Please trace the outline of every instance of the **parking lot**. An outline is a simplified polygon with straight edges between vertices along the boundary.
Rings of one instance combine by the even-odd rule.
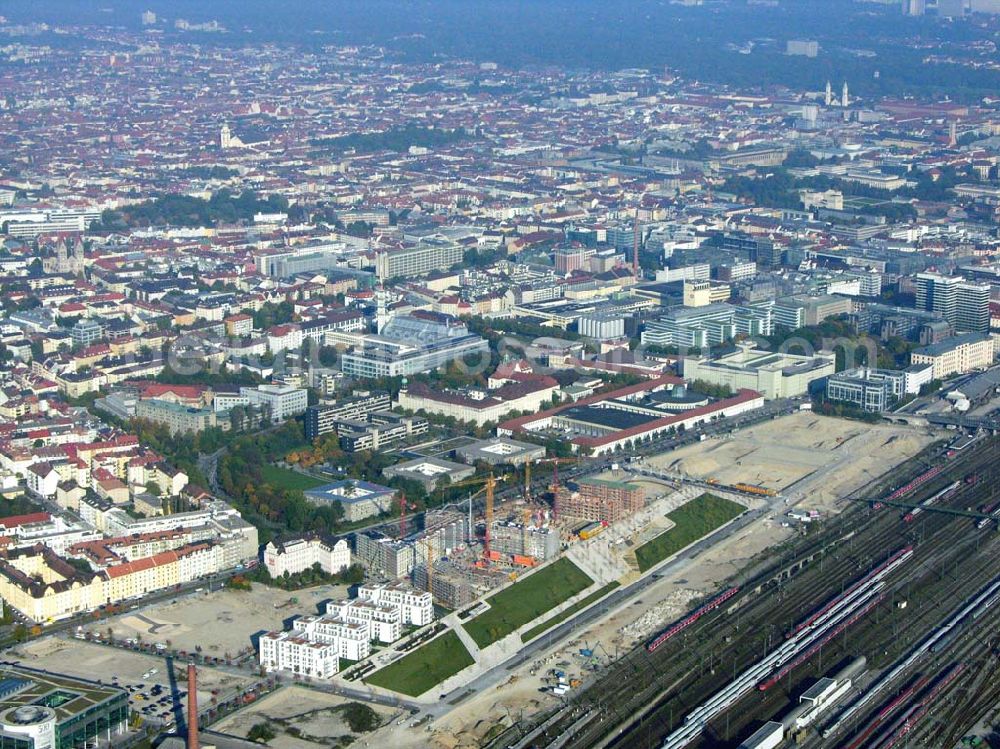
[[[28,667],[119,686],[129,691],[131,709],[146,719],[168,724],[186,707],[186,663],[75,639],[69,635],[54,635],[26,643],[6,651],[4,658]],[[253,680],[209,667],[198,666],[198,703],[202,708],[210,705],[213,698],[221,698],[237,689],[248,686]]]

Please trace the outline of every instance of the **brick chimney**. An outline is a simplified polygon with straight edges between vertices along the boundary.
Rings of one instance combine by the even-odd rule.
[[[187,745],[187,749],[199,749],[198,720],[197,693],[197,682],[196,669],[194,663],[189,663],[187,674],[187,726],[188,732]]]

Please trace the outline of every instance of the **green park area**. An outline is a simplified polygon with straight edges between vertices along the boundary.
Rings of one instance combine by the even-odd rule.
[[[261,472],[264,482],[278,489],[306,491],[328,483],[320,479],[274,465],[266,464],[261,467]]]
[[[563,557],[554,563],[545,567],[487,599],[491,608],[464,625],[467,632],[480,647],[485,647],[499,640],[569,599],[593,584],[593,580],[567,558]]]
[[[365,681],[370,684],[415,697],[423,693],[472,664],[474,660],[459,638],[453,631],[449,631],[368,677]]]
[[[700,496],[666,515],[675,525],[670,529],[645,543],[636,550],[636,557],[640,571],[644,572],[653,566],[715,530],[745,511],[743,506],[735,502],[706,493]]]
[[[617,581],[613,581],[568,607],[565,610],[523,633],[522,640],[526,642],[536,637],[556,625],[561,623],[604,597],[620,585]]]

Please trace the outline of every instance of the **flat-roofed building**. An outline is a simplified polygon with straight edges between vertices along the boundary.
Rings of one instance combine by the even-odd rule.
[[[389,393],[377,391],[369,393],[358,393],[351,397],[340,399],[333,403],[327,403],[307,407],[305,414],[305,436],[310,441],[321,435],[335,431],[337,421],[345,419],[357,421],[364,420],[371,412],[388,411],[392,405]]]
[[[962,374],[992,366],[996,358],[997,339],[986,334],[970,333],[952,337],[926,347],[915,350],[911,353],[911,364],[930,364],[933,368],[933,379],[942,379],[953,374]]]
[[[446,416],[481,426],[491,422],[497,422],[513,411],[534,411],[551,404],[552,398],[559,388],[559,382],[547,376],[532,376],[526,379],[508,382],[495,389],[467,389],[463,391],[433,388],[423,383],[413,383],[399,391],[398,401],[400,408]]]
[[[616,522],[642,509],[645,502],[645,491],[639,483],[589,478],[578,482],[578,490],[573,492],[561,491],[557,493],[556,504],[556,515],[561,518],[566,517],[611,523]]]
[[[449,484],[454,484],[471,477],[475,474],[475,467],[431,457],[427,457],[406,461],[383,469],[383,475],[387,478],[404,478],[414,480],[423,484],[428,491],[434,490],[442,479],[447,479]]]
[[[463,260],[463,246],[449,242],[423,243],[416,246],[377,252],[375,258],[375,274],[381,280],[416,277],[438,270],[446,270]]]
[[[456,457],[468,464],[472,465],[478,462],[482,462],[492,465],[511,465],[518,466],[545,458],[546,451],[544,447],[533,443],[519,441],[503,438],[495,438],[487,440],[477,441],[458,448],[455,452]]]
[[[821,352],[811,356],[757,350],[741,345],[737,351],[714,359],[702,358],[688,358],[683,360],[683,371],[685,379],[689,381],[698,380],[721,386],[727,386],[733,390],[752,389],[770,399],[799,397],[808,393],[810,384],[834,374],[836,370],[836,358],[834,353]]]
[[[348,479],[306,490],[304,494],[307,501],[318,506],[338,504],[344,510],[344,519],[351,523],[383,513],[391,512],[397,490],[362,480]]]
[[[0,745],[7,749],[81,749],[98,745],[109,740],[114,742],[128,732],[129,694],[121,687],[33,669],[5,667],[0,672]]]

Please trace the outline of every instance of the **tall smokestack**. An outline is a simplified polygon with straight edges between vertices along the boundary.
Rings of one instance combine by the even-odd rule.
[[[189,663],[187,675],[187,726],[188,732],[187,749],[199,749],[198,720],[197,693],[197,682],[196,669],[194,663]]]

